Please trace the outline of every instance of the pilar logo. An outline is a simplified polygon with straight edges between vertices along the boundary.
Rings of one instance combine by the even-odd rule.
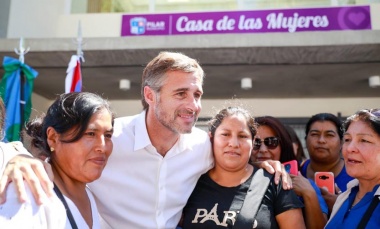
[[[145,29],[147,22],[146,18],[142,17],[135,17],[130,19],[130,30],[131,34],[135,34],[138,35],[143,34],[145,33]]]

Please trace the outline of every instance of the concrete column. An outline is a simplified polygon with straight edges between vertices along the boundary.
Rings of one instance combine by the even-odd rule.
[[[7,38],[8,23],[9,19],[10,5],[10,0],[1,0],[0,3],[0,38]]]

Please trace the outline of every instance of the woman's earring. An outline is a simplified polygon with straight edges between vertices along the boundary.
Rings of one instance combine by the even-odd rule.
[[[53,152],[54,152],[54,148],[52,147],[50,147],[50,151]]]

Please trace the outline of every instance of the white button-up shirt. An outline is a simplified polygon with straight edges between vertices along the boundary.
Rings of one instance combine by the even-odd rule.
[[[210,140],[206,132],[194,127],[191,134],[182,134],[177,142],[167,153],[164,157],[160,155],[150,141],[147,131],[144,112],[135,116],[115,119],[113,140],[114,148],[100,179],[89,185],[97,201],[99,211],[106,224],[112,228],[126,228],[130,229],[137,228],[175,228],[180,220],[182,210],[194,188],[199,177],[213,166]]]

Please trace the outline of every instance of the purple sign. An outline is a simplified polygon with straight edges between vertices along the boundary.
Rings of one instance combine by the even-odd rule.
[[[341,30],[371,30],[371,22],[369,6],[353,6],[351,7],[341,7],[319,8],[271,10],[243,11],[213,12],[191,13],[160,14],[132,15],[123,15],[121,36],[152,35],[177,35],[200,34],[250,33],[283,32],[322,31]]]

